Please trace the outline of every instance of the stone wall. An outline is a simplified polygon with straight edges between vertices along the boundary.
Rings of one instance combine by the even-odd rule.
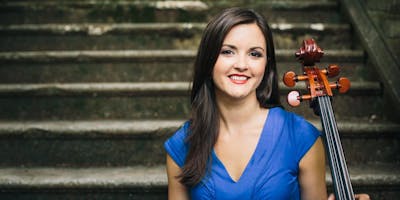
[[[397,66],[400,66],[400,11],[399,13],[400,7],[400,0],[366,0],[362,1],[359,1],[364,3],[364,7],[366,10],[370,18],[380,33],[386,44],[392,52],[397,62]]]

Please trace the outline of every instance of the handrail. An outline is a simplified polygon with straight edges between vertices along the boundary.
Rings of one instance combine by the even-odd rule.
[[[361,5],[359,0],[340,0],[343,9],[347,14],[353,26],[356,33],[359,37],[361,42],[368,54],[369,58],[376,67],[377,72],[381,77],[384,88],[392,99],[395,107],[400,112],[400,65],[397,61],[394,54],[387,45],[382,37],[382,33],[376,28],[366,12],[366,11]]]

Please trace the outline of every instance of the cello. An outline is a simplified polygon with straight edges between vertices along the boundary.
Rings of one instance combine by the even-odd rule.
[[[322,124],[323,132],[322,136],[330,168],[335,196],[337,200],[354,200],[354,194],[347,167],[333,110],[331,102],[333,95],[332,89],[338,89],[339,93],[346,93],[350,87],[350,82],[347,78],[341,77],[335,83],[330,83],[327,79],[337,76],[340,72],[338,65],[330,65],[324,69],[320,69],[314,64],[320,61],[324,53],[323,51],[316,43],[313,39],[308,39],[303,41],[301,48],[295,53],[297,60],[303,65],[303,75],[296,75],[294,71],[289,71],[284,74],[283,79],[284,84],[289,87],[293,87],[299,81],[305,81],[310,94],[300,95],[299,91],[291,91],[286,98],[290,106],[298,106],[303,100],[310,100],[310,107],[313,108],[315,114],[320,116]]]

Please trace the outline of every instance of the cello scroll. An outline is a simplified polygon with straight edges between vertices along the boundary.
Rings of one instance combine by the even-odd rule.
[[[322,49],[317,45],[313,39],[308,39],[303,42],[303,46],[295,53],[297,59],[303,66],[303,75],[296,75],[295,72],[291,71],[285,73],[283,79],[284,84],[289,87],[295,86],[296,82],[301,81],[307,81],[306,85],[310,93],[306,95],[301,95],[296,91],[290,92],[287,99],[290,106],[298,106],[302,100],[312,100],[320,96],[333,96],[332,89],[338,89],[340,93],[344,93],[348,91],[350,87],[350,82],[347,78],[341,77],[336,82],[332,83],[329,82],[328,79],[336,76],[340,73],[340,69],[338,65],[330,65],[324,69],[320,69],[313,64],[320,61],[324,53]]]

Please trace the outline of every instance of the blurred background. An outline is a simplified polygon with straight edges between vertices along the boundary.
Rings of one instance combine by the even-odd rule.
[[[264,15],[272,28],[280,77],[288,70],[301,74],[301,64],[296,61],[294,54],[300,47],[304,39],[313,38],[326,53],[317,66],[324,68],[334,63],[341,67],[341,76],[349,77],[352,85],[348,93],[334,96],[333,105],[355,193],[368,193],[373,200],[400,199],[400,36],[400,0],[305,0],[289,1],[254,0],[220,1],[207,0],[179,1],[89,0],[0,0],[0,199],[167,199],[167,184],[163,143],[190,115],[189,91],[194,59],[202,32],[208,20],[222,9],[235,6],[253,8]],[[307,102],[296,108],[291,108],[286,102],[286,95],[294,88],[288,88],[280,82],[282,102],[285,108],[304,116],[321,130],[321,121],[314,115]],[[303,85],[299,83],[294,89],[307,93]],[[327,171],[327,182],[331,191],[331,177]]]

